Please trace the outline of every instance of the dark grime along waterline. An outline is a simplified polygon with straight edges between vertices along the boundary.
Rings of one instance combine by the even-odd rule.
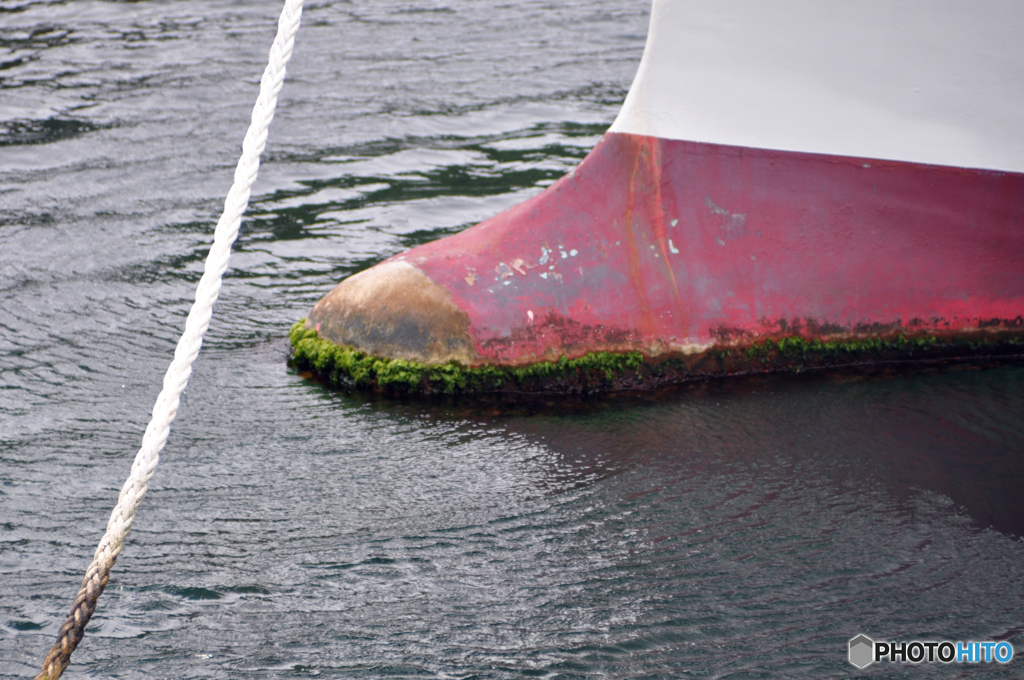
[[[849,675],[846,641],[861,632],[877,639],[1009,640],[1020,650],[1024,625],[1024,367],[1018,364],[924,367],[866,375],[834,373],[698,383],[650,396],[545,401],[384,399],[329,390],[288,368],[288,329],[338,280],[411,246],[464,228],[537,192],[576,164],[613,119],[639,61],[646,31],[647,2],[389,4],[355,0],[308,5],[252,205],[205,345],[150,492],[67,677],[153,678],[400,677],[816,677]],[[130,465],[189,306],[235,160],[280,8],[277,2],[57,2],[17,0],[0,7],[0,290],[0,677],[32,677],[64,618]],[[1020,677],[1017,658],[1008,666],[872,665],[861,674],[894,677]]]

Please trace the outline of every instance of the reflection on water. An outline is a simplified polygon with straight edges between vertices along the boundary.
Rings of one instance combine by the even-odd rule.
[[[865,376],[815,375],[689,385],[667,393],[570,402],[410,401],[331,392],[287,369],[287,329],[338,279],[409,247],[459,230],[539,191],[578,162],[614,116],[642,53],[647,1],[413,3],[328,0],[308,5],[254,198],[207,340],[159,470],[69,677],[676,677],[817,677],[847,673],[846,642],[857,633],[902,639],[1008,639],[1020,648],[1024,513],[1024,366],[966,366]],[[0,11],[0,676],[30,677],[57,632],[126,474],[189,306],[246,124],[279,9],[277,2],[134,2],[12,0]],[[874,670],[906,677],[946,677],[947,668],[922,666]],[[1015,677],[1012,667],[985,669],[991,677]]]
[[[876,488],[884,491],[901,507],[922,491],[943,495],[980,527],[989,527],[1014,537],[1024,536],[1024,468],[1020,455],[1024,449],[1024,366],[1010,365],[981,367],[973,364],[937,368],[908,367],[899,375],[781,376],[695,384],[657,397],[657,403],[648,405],[629,404],[624,411],[609,402],[601,418],[553,418],[536,415],[523,419],[521,432],[539,431],[546,445],[590,471],[613,471],[664,460],[702,473],[722,467],[729,470],[750,462],[780,468],[795,480],[808,473],[837,488]]]

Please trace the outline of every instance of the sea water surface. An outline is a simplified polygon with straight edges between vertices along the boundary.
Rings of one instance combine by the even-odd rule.
[[[386,400],[333,392],[287,368],[287,329],[339,280],[411,246],[458,231],[540,191],[579,162],[614,118],[641,57],[649,12],[647,1],[317,0],[308,3],[253,199],[206,341],[151,488],[67,677],[124,678],[618,678],[1023,677],[1022,664],[850,666],[847,641],[861,632],[877,640],[1009,640],[1024,657],[1024,374],[1021,365],[932,367],[870,376],[818,375],[693,385],[648,398],[539,402]],[[244,134],[281,7],[272,0],[99,1],[3,0],[0,4],[0,677],[34,677],[71,604],[134,456],[189,307]]]

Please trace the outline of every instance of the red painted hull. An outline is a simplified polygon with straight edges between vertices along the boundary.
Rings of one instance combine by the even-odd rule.
[[[520,365],[590,352],[638,350],[650,357],[797,334],[810,338],[1021,328],[1024,311],[1024,174],[736,147],[609,132],[576,170],[533,198],[455,236],[418,247],[391,259],[409,262],[450,293],[453,303],[469,316],[469,332],[480,364]]]

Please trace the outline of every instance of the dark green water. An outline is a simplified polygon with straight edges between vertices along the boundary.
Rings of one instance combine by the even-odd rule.
[[[846,660],[846,641],[861,632],[877,639],[1007,639],[1024,655],[1024,368],[963,366],[874,376],[817,376],[692,386],[652,399],[525,405],[374,400],[330,392],[287,369],[287,328],[338,280],[414,244],[453,233],[533,194],[578,163],[614,117],[639,61],[647,25],[647,2],[352,2],[309,3],[250,211],[204,348],[150,491],[68,677],[139,678],[416,677],[456,678],[599,677],[809,678],[858,675]],[[279,12],[277,2],[62,2],[0,1],[0,676],[32,677],[63,620],[132,460],[186,315],[237,155]],[[862,675],[893,677],[1022,677],[1017,658],[1010,666],[871,665]]]

